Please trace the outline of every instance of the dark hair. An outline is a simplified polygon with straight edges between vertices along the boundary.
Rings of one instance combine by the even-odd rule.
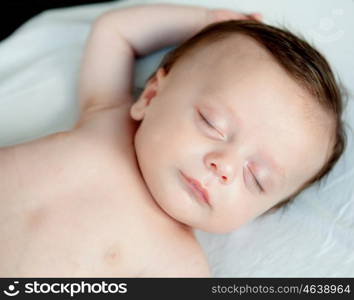
[[[251,37],[267,50],[292,78],[313,95],[318,103],[334,120],[334,145],[331,154],[322,168],[311,178],[307,181],[294,193],[272,208],[279,208],[294,198],[308,186],[324,177],[333,167],[344,151],[347,138],[343,127],[342,116],[343,107],[341,91],[333,73],[325,58],[313,47],[302,38],[296,36],[286,29],[282,29],[271,26],[255,20],[231,20],[222,22],[210,24],[186,41],[165,55],[158,67],[147,80],[148,81],[155,76],[156,71],[160,68],[164,68],[167,74],[179,59],[191,50],[201,46],[216,42],[236,34],[242,34]]]

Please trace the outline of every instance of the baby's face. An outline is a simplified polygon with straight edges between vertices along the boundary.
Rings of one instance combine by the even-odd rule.
[[[321,112],[314,100],[262,49],[252,40],[241,36],[230,42],[225,41],[200,50],[197,57],[192,55],[174,66],[166,76],[161,68],[156,81],[149,83],[136,103],[132,106],[131,115],[134,119],[142,121],[134,139],[138,162],[146,184],[157,204],[168,214],[176,220],[192,227],[212,232],[227,232],[237,228],[262,214],[297,190],[323,166],[331,147],[330,133],[332,128],[327,116]],[[184,176],[197,180],[209,195],[209,203],[197,199],[189,192]]]

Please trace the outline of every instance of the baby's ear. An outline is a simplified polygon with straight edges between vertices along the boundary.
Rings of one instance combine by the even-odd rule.
[[[139,121],[143,119],[145,113],[145,109],[149,106],[152,100],[157,94],[166,76],[166,72],[165,72],[164,68],[159,68],[155,73],[155,74],[147,83],[143,91],[137,100],[132,106],[130,110],[130,114],[133,119],[137,121]]]
[[[144,91],[147,90],[151,89],[156,90],[160,89],[164,80],[165,80],[167,74],[166,73],[165,69],[162,67],[160,67],[155,73],[153,77],[149,80],[145,87]]]
[[[159,68],[155,73],[153,77],[148,81],[141,95],[138,100],[139,102],[140,98],[142,98],[147,102],[146,105],[149,105],[151,101],[156,95],[161,88],[162,84],[165,79],[166,75],[166,72],[164,68]]]

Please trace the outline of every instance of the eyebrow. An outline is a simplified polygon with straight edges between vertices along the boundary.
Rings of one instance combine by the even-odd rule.
[[[280,167],[279,163],[276,162],[269,153],[263,150],[261,153],[261,156],[266,163],[274,173],[278,174],[278,175],[281,179],[285,179],[285,175],[284,168]],[[224,109],[231,118],[232,121],[234,125],[237,125],[242,123],[240,119],[232,108],[228,105],[224,103],[218,102],[217,106],[224,108]]]

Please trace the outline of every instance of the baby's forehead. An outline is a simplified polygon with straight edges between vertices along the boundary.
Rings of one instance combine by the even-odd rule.
[[[320,106],[317,99],[302,85],[291,76],[278,61],[274,58],[272,54],[253,38],[244,34],[236,34],[213,43],[202,46],[194,55],[192,64],[204,89],[208,90],[208,94],[214,89],[216,93],[227,93],[228,91],[232,93],[242,88],[247,88],[256,92],[264,93],[267,91],[273,91],[281,96],[282,90],[290,96],[294,96],[295,101],[301,106],[305,117],[309,122],[314,122],[325,121],[330,119]]]
[[[298,106],[304,120],[312,127],[317,127],[320,123],[320,127],[329,127],[331,119],[320,106],[316,99],[311,95],[306,88],[299,84],[261,44],[253,38],[244,34],[234,34],[230,36],[208,43],[206,42],[202,43],[192,50],[181,63],[171,70],[180,74],[177,77],[180,85],[186,87],[186,93],[196,89],[203,95],[216,96],[220,99],[226,98],[230,98],[241,93],[250,97],[263,95],[265,97],[267,93],[271,96],[289,98],[295,100],[288,105],[294,105]]]
[[[246,62],[251,63],[268,62],[277,63],[273,56],[258,42],[253,38],[244,34],[235,34],[233,35],[224,37],[215,41],[204,41],[191,50],[190,55],[187,55],[188,63],[194,62],[193,63],[198,65],[212,65],[216,67],[227,65],[231,68],[235,63]]]
[[[231,37],[226,37],[220,40],[206,44],[205,42],[188,52],[178,60],[171,73],[176,74],[176,82],[181,84],[182,80],[186,88],[199,88],[204,85],[208,87],[214,86],[218,89],[234,88],[239,87],[238,82],[256,85],[273,85],[274,83],[270,81],[273,78],[278,77],[275,81],[283,80],[294,81],[267,50],[262,47],[259,43],[252,38],[241,34],[238,34]]]

